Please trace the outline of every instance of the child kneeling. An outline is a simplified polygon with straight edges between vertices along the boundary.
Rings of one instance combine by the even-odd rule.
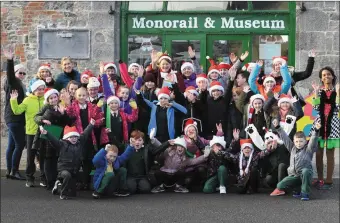
[[[134,146],[134,140],[132,137],[130,140],[130,144],[122,155],[118,156],[118,148],[114,145],[107,145],[97,153],[93,159],[93,163],[96,168],[93,180],[95,190],[92,195],[95,199],[99,199],[102,195],[106,195],[125,196],[129,196],[130,194],[127,187],[127,172],[126,168],[122,167],[123,163],[133,154]]]
[[[55,184],[52,190],[52,194],[57,194],[58,190],[58,184],[59,186],[62,180],[60,195],[60,199],[68,199],[69,194],[68,192],[70,188],[72,194],[76,194],[75,185],[76,177],[79,171],[82,159],[84,152],[85,145],[90,134],[91,133],[95,123],[95,119],[91,119],[89,124],[81,135],[77,131],[76,127],[72,127],[66,126],[64,130],[64,134],[63,139],[59,140],[54,136],[48,132],[41,126],[40,127],[41,134],[46,135],[47,138],[52,144],[55,149],[59,150],[58,167],[58,179]]]

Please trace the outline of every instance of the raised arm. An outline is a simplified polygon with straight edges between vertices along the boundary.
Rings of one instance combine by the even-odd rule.
[[[203,73],[203,70],[202,70],[200,65],[199,62],[196,57],[195,57],[191,58],[191,59],[194,66],[195,71],[193,71],[197,74],[199,74]]]
[[[128,160],[133,153],[134,148],[130,145],[128,145],[123,154],[117,157],[117,159],[121,166],[126,160]]]
[[[106,157],[107,152],[103,147],[101,150],[97,152],[92,160],[93,165],[97,168],[105,166],[106,162],[105,159],[105,155]]]
[[[80,136],[80,141],[81,145],[84,145],[86,142],[88,138],[92,132],[94,126],[94,122],[95,122],[92,118],[90,122],[88,125]]]
[[[271,97],[269,97],[267,101],[264,103],[263,110],[268,114],[270,114],[272,111],[273,106],[277,101],[275,97],[273,96]]]
[[[254,69],[252,69],[252,70],[249,77],[248,82],[249,85],[251,90],[256,94],[259,94],[260,93],[256,84],[256,80],[258,76],[259,71],[261,67],[259,64],[256,64]]]
[[[295,118],[296,116],[296,121],[297,121],[303,117],[304,115],[304,113],[300,102],[298,99],[293,103],[293,108]]]
[[[275,127],[276,130],[284,144],[288,151],[291,152],[292,148],[293,150],[294,144],[285,131],[278,125],[278,127]]]
[[[316,54],[314,49],[309,52],[309,55],[306,68],[305,71],[299,72],[294,72],[294,75],[292,77],[295,83],[299,81],[300,81],[304,80],[308,78],[312,75],[313,67],[314,69],[315,58]]]
[[[11,97],[10,102],[11,108],[12,110],[14,115],[19,115],[26,111],[27,109],[26,101],[24,98],[24,101],[19,105],[18,106],[17,97],[15,98]],[[16,94],[18,94],[17,92]]]
[[[172,102],[172,107],[181,112],[184,114],[187,114],[187,109],[183,106],[175,102]]]
[[[129,76],[127,67],[126,63],[125,63],[121,60],[119,60],[119,68],[122,81],[123,81],[128,88],[131,88],[133,85],[134,80]]]
[[[281,66],[280,70],[281,76],[282,74],[283,81],[281,85],[281,90],[280,94],[287,94],[291,86],[291,82],[292,80],[288,70],[287,64],[285,64]]]

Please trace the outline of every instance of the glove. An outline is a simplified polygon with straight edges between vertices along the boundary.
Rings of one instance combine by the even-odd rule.
[[[103,105],[104,104],[102,99],[98,101],[97,106],[97,107],[101,108]]]
[[[112,145],[108,144],[105,146],[105,150],[108,151],[111,146]]]
[[[209,156],[211,150],[210,147],[206,146],[208,147],[205,147],[203,156],[206,158]]]
[[[156,133],[156,129],[154,128],[152,128],[149,136],[151,140],[154,139]]]
[[[131,107],[131,108],[135,110],[136,108],[137,110],[137,104],[135,100],[131,99],[129,102],[129,104]]]

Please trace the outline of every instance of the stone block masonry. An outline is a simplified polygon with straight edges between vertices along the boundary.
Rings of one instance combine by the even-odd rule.
[[[119,2],[62,2],[58,1],[52,2],[43,1],[37,2],[30,2],[13,1],[9,2],[1,2],[1,48],[7,47],[10,44],[15,43],[16,47],[15,51],[16,57],[16,63],[23,63],[27,68],[28,74],[25,80],[26,85],[35,75],[40,64],[47,62],[51,63],[52,72],[54,76],[61,73],[60,60],[38,60],[38,45],[37,30],[40,28],[56,28],[89,29],[91,32],[91,54],[90,59],[84,60],[76,60],[78,70],[81,72],[86,68],[90,69],[97,74],[99,71],[99,64],[100,60],[109,61],[118,61],[119,58],[114,58],[114,44],[116,36],[119,36],[119,30],[114,33],[114,22],[117,15],[112,15],[108,14],[111,5],[114,10]],[[1,71],[1,114],[4,112],[4,99],[3,88],[5,73]],[[1,138],[7,137],[7,128],[1,115]],[[1,53],[1,66],[6,60]]]

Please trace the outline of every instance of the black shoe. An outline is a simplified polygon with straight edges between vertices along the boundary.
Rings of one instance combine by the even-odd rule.
[[[11,175],[11,170],[7,170],[6,173],[6,177],[7,179],[11,179],[12,178]]]
[[[64,195],[60,195],[60,199],[63,200],[68,200],[70,198],[68,196]]]
[[[18,180],[25,180],[25,177],[21,176],[19,172],[17,170],[15,173],[11,172],[13,173],[9,176],[13,179]]]
[[[53,195],[57,195],[58,193],[58,186],[62,185],[61,184],[59,180],[58,179],[55,183],[53,188],[52,189],[52,193]]]
[[[26,187],[34,187],[34,181],[33,180],[30,180],[26,181]]]
[[[180,185],[176,184],[174,191],[174,192],[181,193],[187,193],[190,191],[188,189]]]
[[[92,193],[92,197],[95,199],[99,199],[101,197],[99,193],[95,191]]]
[[[41,180],[40,182],[40,186],[45,187],[47,186],[46,180]]]
[[[120,190],[116,192],[115,191],[114,195],[120,197],[125,197],[130,195],[130,193],[126,190]]]
[[[155,187],[150,191],[153,193],[157,193],[164,192],[165,191],[164,184],[162,184],[160,185]]]

